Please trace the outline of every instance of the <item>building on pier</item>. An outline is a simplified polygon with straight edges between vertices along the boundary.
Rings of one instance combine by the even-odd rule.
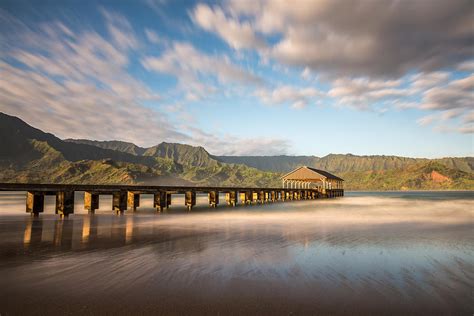
[[[298,189],[316,189],[320,192],[324,194],[330,191],[343,190],[343,184],[344,180],[326,171],[313,168],[305,166],[302,166],[288,173],[281,177],[282,183],[283,188]]]

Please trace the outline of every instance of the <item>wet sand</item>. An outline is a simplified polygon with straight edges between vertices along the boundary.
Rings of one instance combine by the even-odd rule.
[[[78,213],[65,220],[58,219],[50,210],[36,219],[23,214],[24,195],[0,196],[0,315],[104,314],[125,315],[138,314],[295,315],[438,314],[472,315],[474,311],[473,297],[474,279],[474,200],[471,192],[439,199],[440,192],[422,196],[374,195],[359,193],[341,199],[276,203],[259,206],[230,208],[223,206],[214,211],[203,206],[190,213],[185,212],[178,198],[168,213],[156,214],[149,208],[151,201],[145,200],[137,213],[116,216],[106,209],[107,201],[100,199],[104,209],[93,215]]]

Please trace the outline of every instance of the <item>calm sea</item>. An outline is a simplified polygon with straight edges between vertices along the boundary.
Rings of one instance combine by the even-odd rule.
[[[205,196],[198,197],[198,207],[189,213],[185,211],[183,198],[175,198],[169,212],[158,214],[152,210],[151,196],[143,196],[142,207],[135,213],[112,215],[110,198],[101,197],[101,209],[93,216],[82,211],[82,196],[77,194],[75,214],[63,221],[53,214],[54,199],[47,198],[45,213],[36,219],[25,214],[25,193],[0,193],[0,315],[68,315],[108,314],[113,315],[162,314],[199,315],[368,315],[392,314],[399,315],[472,315],[474,311],[474,192],[391,192],[385,193],[355,192],[339,199],[277,203],[231,208],[223,205],[215,209],[207,209]]]

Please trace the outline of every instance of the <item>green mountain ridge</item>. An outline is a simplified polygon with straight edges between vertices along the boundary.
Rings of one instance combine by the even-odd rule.
[[[431,159],[423,158],[413,158],[394,156],[375,155],[371,156],[359,156],[351,154],[330,154],[324,157],[310,156],[214,156],[217,160],[228,163],[237,163],[246,165],[263,170],[278,172],[288,172],[300,166],[305,165],[335,173],[339,173],[376,170],[404,169],[410,166],[422,163],[428,163],[433,161],[438,162],[452,169],[458,169],[465,172],[470,173],[474,172],[474,157],[463,157]]]
[[[186,145],[164,143],[143,150],[133,144],[118,141],[104,142],[81,140],[71,140],[65,141],[30,126],[18,118],[0,113],[0,138],[4,145],[0,147],[0,182],[64,183],[128,184],[185,185],[197,185],[262,186],[275,185],[280,182],[276,173],[262,171],[242,165],[236,166],[216,161],[203,148]]]
[[[112,184],[117,183],[134,184],[183,185],[259,186],[264,187],[280,185],[279,176],[302,165],[306,165],[332,172],[346,180],[345,185],[346,189],[361,190],[451,190],[474,189],[474,157],[432,159],[391,156],[358,156],[350,154],[331,154],[323,157],[309,156],[212,156],[204,147],[164,142],[152,147],[144,148],[131,143],[119,141],[96,141],[81,139],[69,139],[63,140],[30,126],[18,118],[0,113],[0,135],[2,142],[0,149],[0,182],[83,183]]]

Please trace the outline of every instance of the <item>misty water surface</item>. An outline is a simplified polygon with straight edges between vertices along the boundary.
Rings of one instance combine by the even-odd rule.
[[[266,204],[262,206],[208,209],[203,195],[198,200],[199,206],[190,213],[185,213],[182,198],[175,198],[169,213],[156,214],[151,208],[151,196],[145,196],[137,213],[117,216],[110,211],[110,199],[101,197],[101,209],[94,216],[83,213],[80,194],[76,200],[76,214],[63,221],[53,214],[54,199],[48,199],[45,213],[36,219],[24,213],[24,193],[0,194],[0,313],[75,314],[100,313],[123,314],[291,314],[364,314],[368,313],[387,314],[473,314],[474,261],[473,194],[468,192],[426,193],[355,193],[340,199]]]

